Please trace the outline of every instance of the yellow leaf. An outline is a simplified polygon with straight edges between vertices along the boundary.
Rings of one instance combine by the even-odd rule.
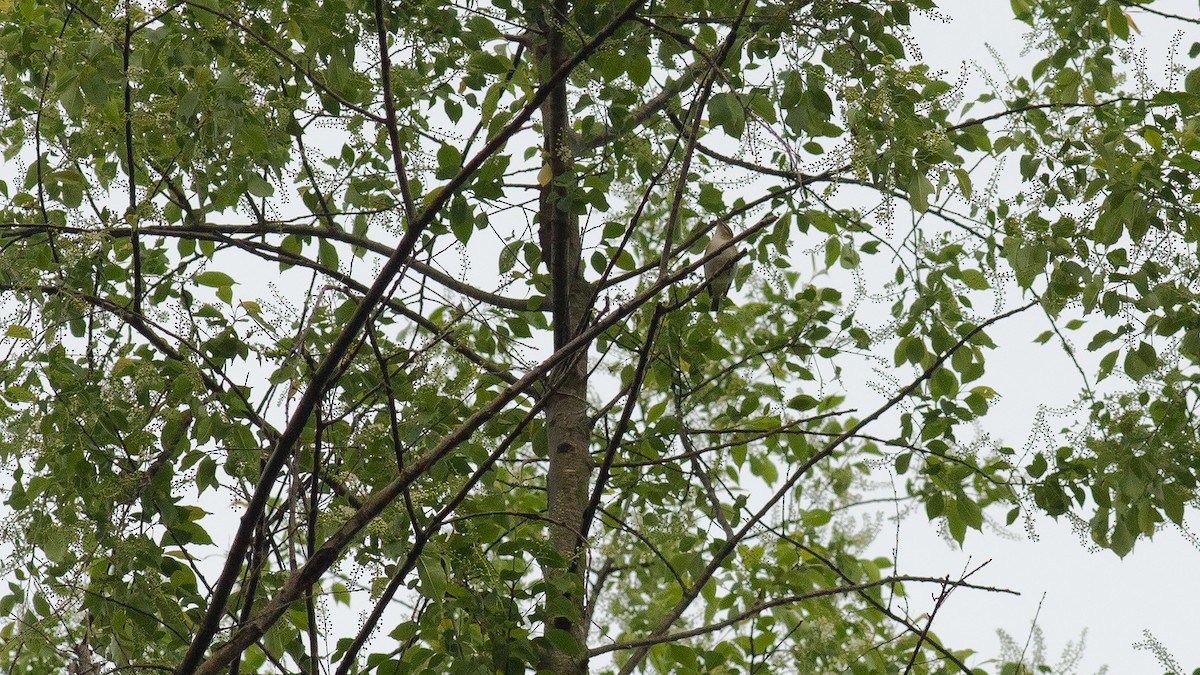
[[[539,172],[538,177],[538,184],[541,186],[545,186],[552,180],[553,176],[552,168],[549,163],[545,163]]]

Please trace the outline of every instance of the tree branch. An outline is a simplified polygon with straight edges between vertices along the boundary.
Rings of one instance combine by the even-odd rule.
[[[682,614],[737,546],[812,467],[829,456],[846,441],[902,401],[925,381],[929,379],[938,368],[969,340],[990,325],[1031,308],[1037,304],[1036,299],[1017,308],[993,317],[969,332],[925,370],[922,374],[872,413],[845,431],[793,471],[790,477],[758,511],[749,517],[735,536],[724,543],[680,600],[670,609],[646,639],[651,642],[639,647],[621,669],[622,675],[626,675],[636,668],[645,657],[651,644],[656,643]]]
[[[549,78],[548,82],[537,90],[526,104],[463,168],[458,174],[432,195],[429,204],[409,226],[406,232],[317,368],[261,472],[259,481],[247,505],[230,547],[207,610],[198,627],[192,642],[177,669],[178,675],[215,672],[250,643],[235,645],[232,641],[202,664],[203,657],[219,626],[219,622],[250,543],[254,526],[266,505],[273,485],[287,458],[291,454],[320,398],[332,381],[341,361],[376,308],[395,277],[410,260],[421,234],[453,194],[528,121],[557,84],[562,81],[624,23],[645,0],[633,0],[604,28]],[[312,561],[324,562],[321,572],[331,564],[348,539],[333,549],[323,546],[304,569],[310,569]],[[294,574],[281,595],[291,595],[299,592],[290,582],[297,579]],[[315,582],[315,577],[299,586],[299,591]],[[273,601],[268,607],[281,613],[282,609]],[[352,529],[355,533],[371,519],[367,519]],[[279,617],[276,613],[270,620],[271,625]],[[575,353],[564,348],[558,352]],[[360,513],[373,501],[367,501]]]
[[[724,620],[696,628],[668,634],[660,634],[614,643],[591,649],[588,653],[591,658],[605,653],[632,649],[645,650],[654,645],[678,641],[714,632],[742,622],[772,608],[799,603],[817,598],[861,592],[870,589],[903,582],[932,583],[951,586],[955,588],[967,588],[997,593],[1020,595],[1009,589],[971,584],[963,581],[949,581],[945,578],[903,575],[897,575],[869,582],[841,586],[823,589],[803,594],[786,596],[757,604]]]

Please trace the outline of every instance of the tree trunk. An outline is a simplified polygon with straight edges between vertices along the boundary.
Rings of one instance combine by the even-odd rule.
[[[587,550],[581,534],[583,516],[588,501],[592,464],[589,449],[591,427],[587,407],[587,349],[582,349],[552,373],[546,409],[546,429],[549,452],[549,466],[546,481],[550,544],[562,559],[542,568],[547,585],[543,611],[545,641],[541,644],[541,668],[559,675],[587,673],[584,586]],[[582,272],[579,224],[572,206],[574,185],[568,184],[573,161],[565,82],[558,84],[542,108],[544,141],[543,158],[551,179],[543,185],[540,197],[539,230],[543,256],[550,273],[555,350],[560,349],[575,335],[587,315],[592,293]],[[563,42],[569,7],[569,0],[545,2],[539,27],[545,50],[538,58],[541,77],[546,79],[568,58]]]

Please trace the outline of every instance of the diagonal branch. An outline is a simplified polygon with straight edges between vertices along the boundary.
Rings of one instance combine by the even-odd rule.
[[[393,253],[385,262],[375,280],[317,368],[273,450],[262,468],[259,480],[242,516],[205,614],[187,651],[176,670],[178,675],[207,672],[213,673],[245,648],[229,643],[205,662],[204,655],[214,637],[252,539],[254,527],[266,507],[274,484],[287,459],[292,453],[313,411],[333,380],[341,362],[397,276],[410,260],[420,238],[435,216],[457,190],[531,118],[553,89],[633,15],[645,0],[633,0],[570,59],[554,72],[545,84],[533,94],[522,109],[449,181],[431,196],[430,202],[410,224]],[[331,549],[328,541],[312,560],[325,563],[321,573],[337,556],[348,539]],[[292,586],[294,575],[280,595],[295,598],[316,580],[316,576],[297,588]],[[391,499],[377,503],[376,496],[368,499],[361,513],[372,503],[382,509]],[[267,625],[273,624],[283,610],[273,601],[268,609],[278,609]],[[356,534],[377,512],[361,522],[351,519],[358,526],[351,529]],[[468,436],[485,418],[472,417],[476,424],[465,431]],[[533,383],[526,376],[522,391]],[[578,346],[558,352],[576,353]],[[313,569],[311,560],[301,571]]]
[[[399,126],[391,80],[391,60],[388,39],[387,25],[385,20],[383,0],[374,0],[373,9],[376,26],[380,64],[380,81],[385,110],[386,120],[385,128],[388,134],[389,146],[392,154],[393,168],[400,189],[407,221],[412,222],[416,213],[399,136]]]
[[[642,348],[640,352],[636,370],[626,394],[627,398],[621,416],[604,452],[604,456],[598,471],[589,502],[583,512],[581,531],[578,538],[585,542],[611,471],[616,453],[629,427],[648,368],[653,346],[663,314],[662,307],[656,307]]]
[[[130,75],[130,62],[133,37],[129,1],[126,0],[124,10],[124,39],[122,44],[124,137],[126,170],[128,185],[128,204],[125,216],[131,227],[133,289],[132,306],[134,315],[141,316],[144,290],[140,244],[138,230],[137,197],[137,179],[133,143],[132,86]]]
[[[611,644],[589,650],[588,655],[592,657],[611,652],[635,648],[646,649],[654,645],[668,643],[714,632],[734,625],[776,607],[799,603],[817,598],[854,593],[899,583],[933,583],[954,588],[964,588],[1017,595],[1015,591],[996,587],[982,586],[961,581],[950,581],[945,578],[902,575],[897,575],[869,582],[826,588],[808,593],[777,598],[757,604],[722,621],[691,629],[668,634],[655,635]]]
[[[375,518],[415,480],[471,436],[479,428],[519,396],[527,392],[565,360],[576,358],[578,352],[588,347],[597,336],[625,319],[669,286],[678,282],[701,267],[704,261],[696,261],[657,281],[589,326],[566,345],[501,392],[483,408],[475,412],[409,465],[397,477],[364,500],[361,507],[342,524],[301,568],[292,574],[275,597],[263,608],[257,616],[236,632],[204,662],[178,674],[214,675],[238,653],[259,637],[277,621],[292,603],[302,597],[305,590],[336,562],[342,551]]]
[[[626,675],[638,667],[647,654],[650,646],[658,641],[699,595],[705,585],[742,541],[813,466],[828,457],[847,440],[851,438],[908,397],[914,390],[931,377],[943,363],[972,338],[992,324],[1022,312],[1036,305],[1039,301],[1035,300],[991,318],[968,333],[943,354],[918,377],[872,413],[845,431],[793,471],[789,478],[759,510],[748,518],[736,535],[725,542],[713,556],[708,565],[697,576],[694,583],[665,615],[646,639],[650,641],[639,646],[619,672]]]

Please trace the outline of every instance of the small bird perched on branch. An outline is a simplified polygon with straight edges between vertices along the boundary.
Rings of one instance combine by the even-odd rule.
[[[709,292],[711,300],[710,311],[715,312],[719,310],[721,302],[728,292],[733,279],[738,251],[737,246],[729,246],[705,262],[704,268],[706,277],[709,281]],[[733,233],[728,224],[724,222],[719,222],[706,248],[706,255],[711,255],[720,250],[733,238]]]

